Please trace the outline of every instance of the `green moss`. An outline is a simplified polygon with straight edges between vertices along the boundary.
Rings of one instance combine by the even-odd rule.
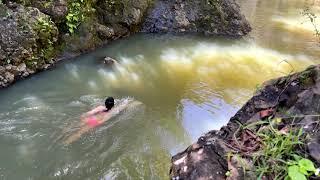
[[[223,23],[223,25],[227,25],[227,21],[226,20],[225,15],[220,4],[221,4],[220,0],[207,0],[207,4],[211,7],[212,10],[212,7],[214,11],[213,14],[214,14],[220,17],[220,18]]]
[[[314,72],[310,70],[311,71],[305,71],[300,74],[298,78],[299,82],[303,85],[305,86],[309,86],[313,84],[314,83],[313,80]]]
[[[8,10],[4,4],[0,3],[0,17],[5,17],[9,15]]]
[[[127,1],[111,0],[106,0],[106,3],[108,7],[107,7],[109,11],[113,13],[115,16],[116,14],[116,16],[121,14],[121,11],[122,13],[124,9],[126,4],[128,4],[128,2]]]

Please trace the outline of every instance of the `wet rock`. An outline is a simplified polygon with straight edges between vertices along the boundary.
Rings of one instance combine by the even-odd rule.
[[[42,69],[46,70],[47,69],[50,67],[50,64],[46,64],[42,66]]]
[[[55,23],[60,23],[64,21],[68,13],[68,5],[66,0],[54,0],[46,1],[30,0],[30,2],[26,3],[27,6],[31,6],[37,8],[42,12],[48,15],[52,18]]]
[[[170,1],[164,0],[160,0],[155,3],[155,8],[151,10],[144,23],[142,31],[144,32],[159,33],[172,32],[176,33],[181,32],[190,32],[194,33],[196,32],[203,33],[207,35],[213,35],[242,36],[251,31],[251,27],[245,17],[240,13],[240,9],[234,0],[200,0],[198,1],[194,0],[188,1],[176,0]]]
[[[27,68],[25,63],[21,63],[17,68],[17,70],[21,73],[22,73],[26,72],[26,68]]]
[[[11,66],[11,69],[8,71],[11,73],[15,76],[18,76],[20,73],[17,66]]]
[[[24,78],[30,75],[28,72],[23,72],[22,75],[23,79]]]
[[[115,34],[114,29],[100,24],[98,22],[96,25],[96,29],[99,37],[102,39],[111,39]]]
[[[0,67],[0,75],[4,74],[6,70],[5,67],[1,66]]]
[[[8,72],[5,73],[5,78],[7,81],[6,82],[12,83],[14,80],[14,75],[12,73]]]
[[[312,158],[316,160],[319,164],[320,162],[320,132],[319,135],[312,138],[312,139],[308,144],[308,150]]]
[[[225,147],[223,142],[217,137],[213,134],[210,136],[206,136],[199,138],[198,142],[192,145],[187,149],[183,152],[178,154],[172,158],[172,167],[170,171],[170,175],[172,179],[213,179],[220,180],[225,179],[225,174],[228,168],[227,163],[226,157],[222,157],[225,152]]]
[[[118,62],[114,59],[110,57],[105,57],[104,60],[104,64],[109,65],[113,65],[117,63]]]
[[[27,73],[30,74],[34,74],[36,72],[34,70],[27,68]]]
[[[103,23],[101,24],[110,24],[112,27],[117,26],[122,26],[120,27],[125,28],[130,32],[135,32],[139,30],[140,30],[140,25],[143,21],[148,9],[152,4],[152,1],[148,0],[132,0],[122,1],[102,0],[98,0],[97,3],[100,6],[97,6],[97,12],[101,19]],[[115,33],[117,34],[117,32],[115,29]]]
[[[12,65],[10,64],[9,64],[5,66],[5,70],[10,71],[12,69]]]

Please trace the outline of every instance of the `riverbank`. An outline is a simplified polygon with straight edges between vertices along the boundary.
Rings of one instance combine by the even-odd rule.
[[[185,2],[180,0],[170,1],[161,1],[143,0],[135,1],[131,0],[123,2],[109,0],[105,1],[95,0],[91,1],[69,0],[64,0],[32,1],[34,0],[20,1],[18,0],[12,1],[0,1],[0,75],[0,87],[6,87],[18,80],[23,79],[33,74],[47,69],[53,66],[57,61],[73,57],[95,49],[117,39],[128,36],[137,32],[154,33],[200,33],[208,35],[222,35],[236,37],[240,37],[250,32],[251,28],[245,17],[241,14],[239,6],[232,0],[207,1],[207,0]]]
[[[259,177],[263,179],[285,178],[287,176],[302,176],[317,180],[315,174],[320,173],[316,169],[320,164],[320,133],[319,129],[320,75],[320,65],[315,66],[311,66],[304,71],[265,82],[252,98],[230,119],[229,123],[218,131],[212,131],[199,138],[197,142],[188,147],[185,151],[173,156],[170,174],[172,179],[256,179]]]

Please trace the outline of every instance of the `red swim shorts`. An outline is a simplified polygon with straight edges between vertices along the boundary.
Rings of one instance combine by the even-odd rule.
[[[96,117],[90,117],[88,118],[87,118],[86,122],[88,126],[92,127],[93,128],[98,126],[102,123],[100,122],[99,121]]]

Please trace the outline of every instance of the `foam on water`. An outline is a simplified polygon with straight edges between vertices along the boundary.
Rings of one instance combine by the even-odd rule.
[[[304,64],[313,64],[312,58],[299,54],[294,55],[281,53],[273,50],[263,48],[254,44],[240,43],[234,45],[224,46],[214,43],[199,43],[191,47],[185,48],[169,48],[162,51],[158,58],[160,60],[158,63],[150,64],[145,61],[138,60],[145,58],[142,56],[136,56],[131,58],[127,57],[120,57],[119,61],[120,65],[116,65],[114,72],[106,72],[99,70],[100,73],[112,87],[122,88],[134,91],[148,91],[150,87],[155,87],[157,83],[161,83],[156,80],[160,78],[168,80],[160,82],[178,86],[184,86],[186,82],[199,81],[213,82],[215,86],[226,87],[240,86],[245,87],[260,83],[267,79],[287,74],[294,71],[300,70]]]
[[[297,33],[308,33],[313,34],[315,30],[315,28],[314,26],[307,17],[303,16],[290,17],[278,16],[274,16],[273,15],[272,20],[274,23],[278,23],[282,27],[290,31]],[[314,19],[314,23],[316,24],[320,24],[318,22],[318,19]],[[318,18],[320,14],[316,14],[316,15]]]

